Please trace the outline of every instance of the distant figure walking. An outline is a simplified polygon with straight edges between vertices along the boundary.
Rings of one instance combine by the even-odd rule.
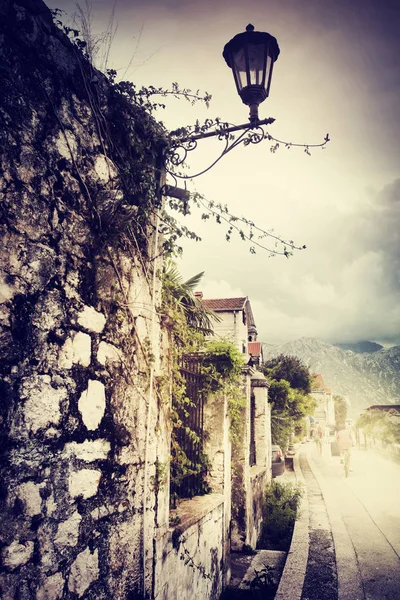
[[[336,435],[337,443],[338,443],[339,451],[341,456],[346,451],[348,452],[349,462],[351,457],[351,449],[353,445],[353,440],[351,430],[347,428],[343,428],[338,431]]]
[[[323,432],[322,428],[320,424],[317,424],[317,428],[315,434],[315,439],[317,451],[319,455],[322,455],[322,444]]]

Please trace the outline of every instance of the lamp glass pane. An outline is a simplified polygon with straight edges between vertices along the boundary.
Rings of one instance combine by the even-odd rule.
[[[273,66],[273,62],[271,57],[268,54],[267,59],[264,87],[267,93],[267,97],[269,95],[269,91],[271,80]]]
[[[236,52],[234,52],[232,56],[233,60],[233,68],[236,75],[236,79],[238,87],[238,92],[247,85],[246,66],[246,61],[245,52],[243,47]]]
[[[253,84],[260,85],[262,81],[264,66],[265,47],[264,44],[248,44],[249,69],[250,71],[250,84],[253,85]]]

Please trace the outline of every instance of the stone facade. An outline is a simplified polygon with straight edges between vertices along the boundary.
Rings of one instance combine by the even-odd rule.
[[[244,353],[245,362],[249,361],[248,342],[253,342],[257,340],[257,331],[250,302],[247,297],[216,299],[204,299],[202,292],[195,292],[197,297],[207,309],[212,310],[217,313],[220,320],[213,324],[214,330],[213,337],[228,340],[237,346],[240,352]]]
[[[1,63],[0,134],[1,170],[0,174],[1,230],[0,267],[1,448],[2,468],[0,532],[1,540],[0,596],[5,599],[110,598],[121,599],[150,596],[153,583],[153,541],[159,518],[159,505],[166,502],[154,487],[155,459],[169,461],[169,429],[158,408],[155,383],[163,368],[161,357],[167,346],[154,308],[160,304],[159,260],[142,261],[142,252],[150,259],[161,251],[150,219],[146,247],[124,249],[107,230],[102,205],[117,197],[120,183],[101,114],[111,129],[117,126],[110,111],[108,85],[103,76],[92,70],[66,36],[54,26],[50,12],[40,0],[3,0],[0,4],[0,57]],[[121,162],[129,148],[121,144],[119,150]]]

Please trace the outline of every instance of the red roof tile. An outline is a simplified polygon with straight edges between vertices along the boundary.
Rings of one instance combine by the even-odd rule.
[[[243,310],[245,306],[247,299],[246,297],[241,297],[239,298],[211,299],[202,299],[203,304],[207,309],[215,311],[226,311]]]
[[[250,354],[252,356],[260,356],[261,354],[261,342],[257,341],[253,342],[248,342],[248,354]]]
[[[331,393],[331,389],[327,387],[323,379],[322,374],[313,374],[314,379],[312,387],[314,391],[318,390],[322,390],[328,393]]]

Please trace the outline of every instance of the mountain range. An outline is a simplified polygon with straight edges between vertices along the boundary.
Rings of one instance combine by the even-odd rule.
[[[282,345],[273,345],[263,344],[264,361],[282,354],[296,356],[302,360],[312,373],[320,373],[327,387],[331,388],[334,395],[339,395],[347,399],[350,404],[349,414],[354,418],[370,405],[381,404],[400,403],[400,345],[387,349],[372,342],[363,342],[356,344],[333,344],[314,338],[304,337]],[[356,349],[345,349],[354,345]]]

